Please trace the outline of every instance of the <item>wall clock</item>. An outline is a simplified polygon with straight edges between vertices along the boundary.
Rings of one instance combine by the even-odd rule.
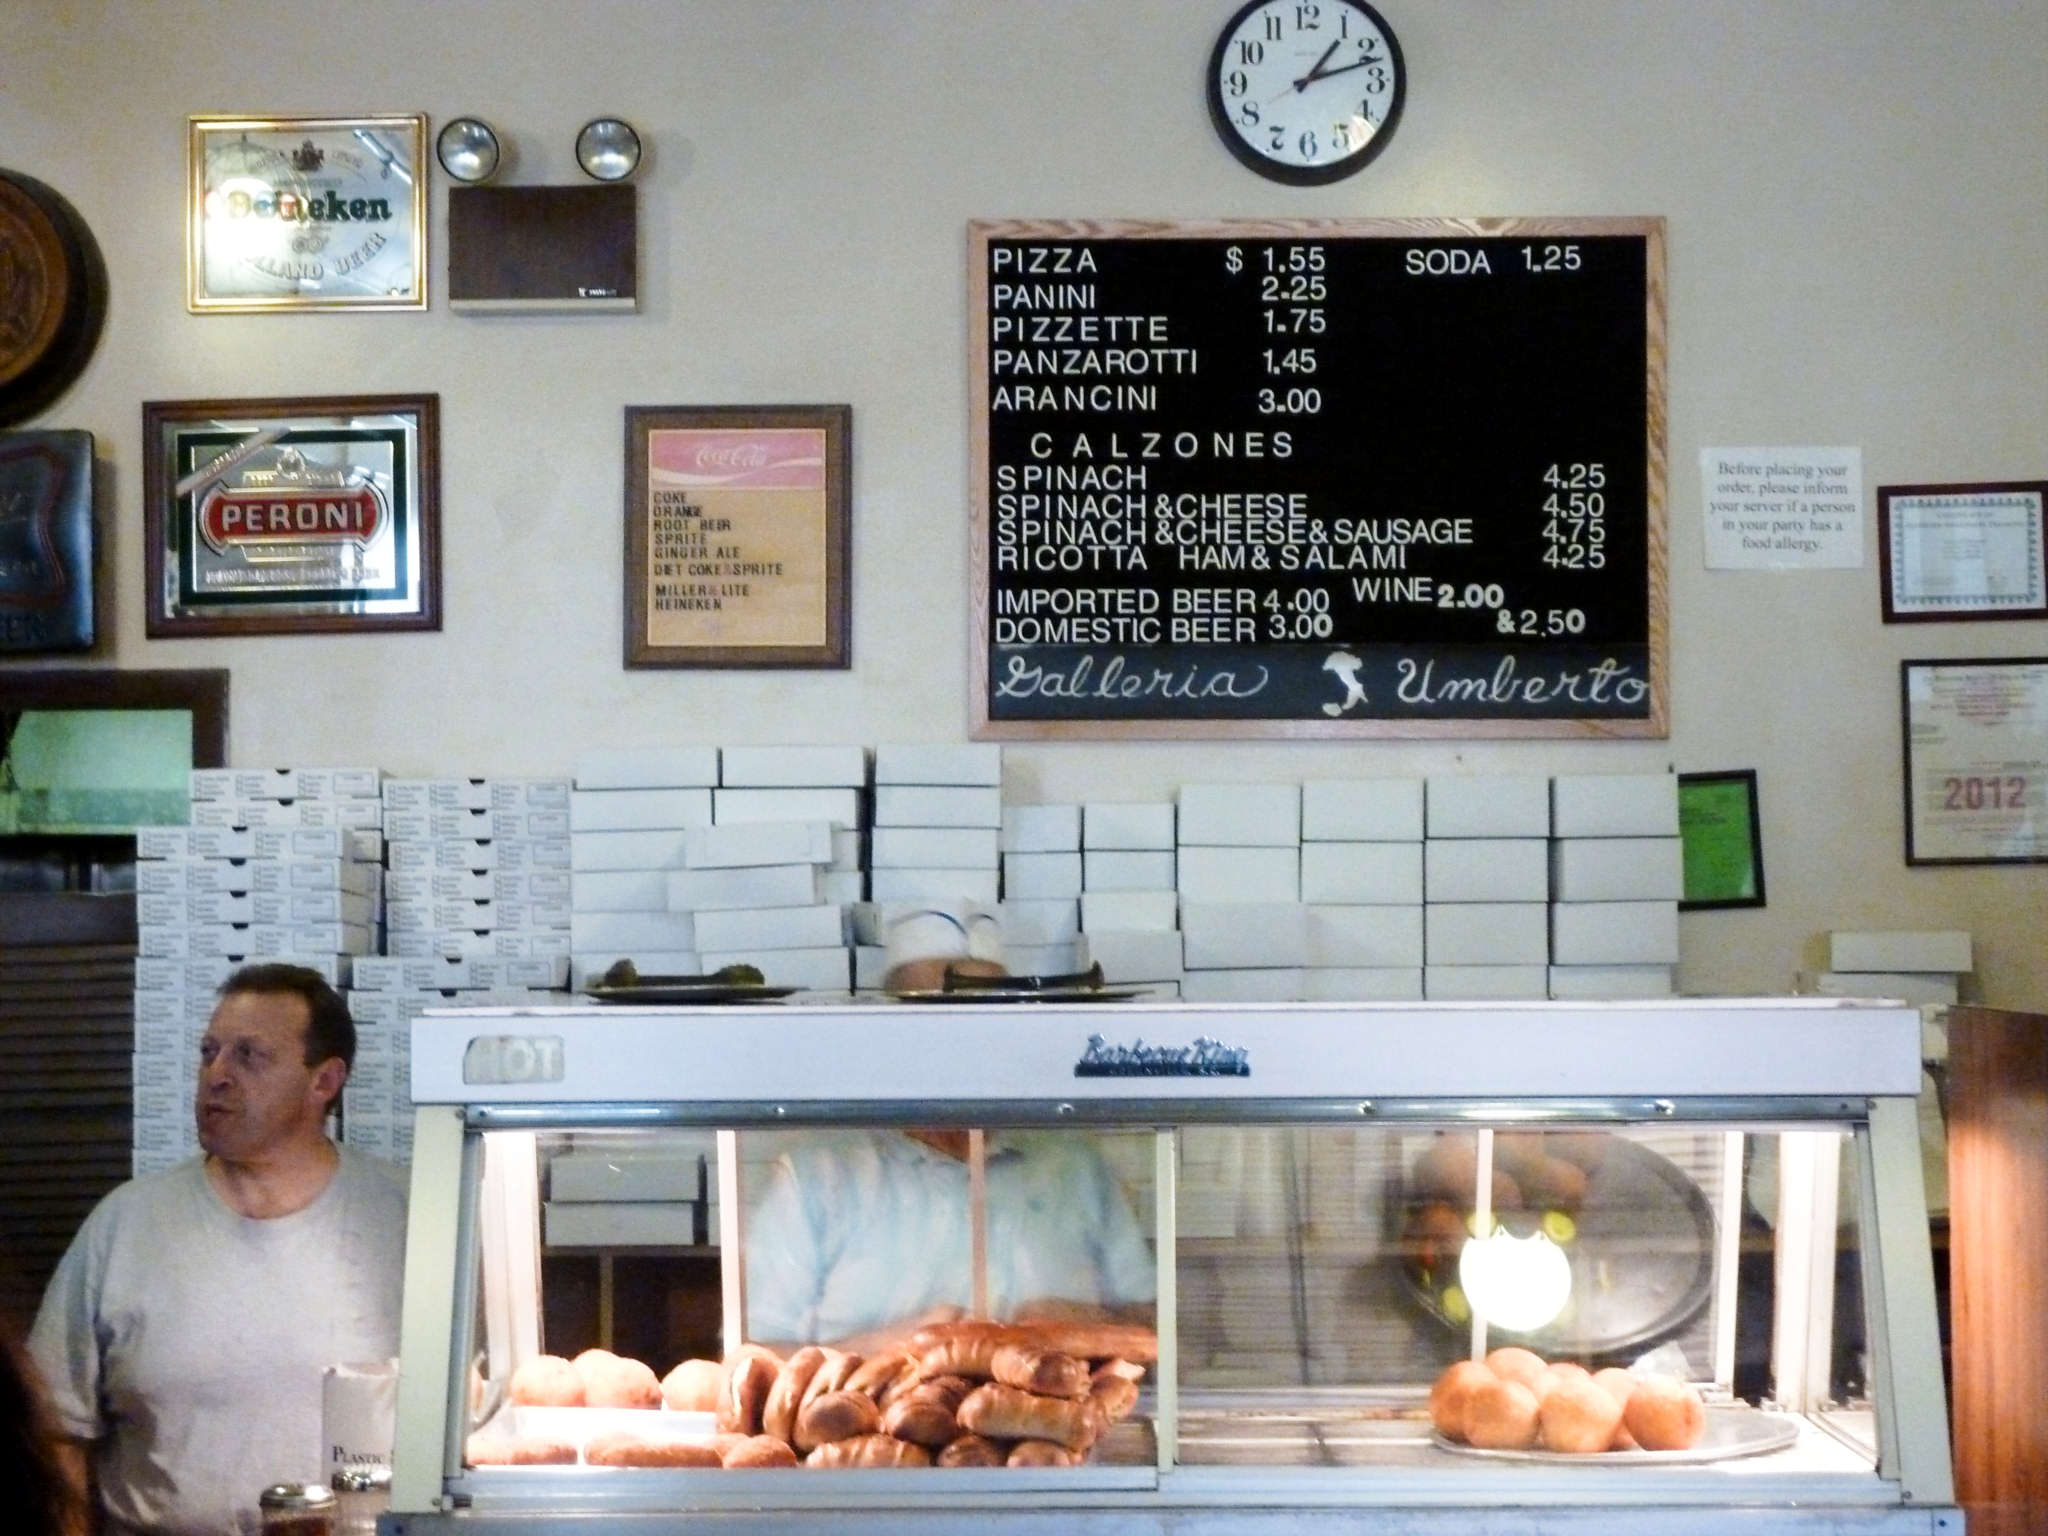
[[[1399,45],[1385,19],[1360,0],[1250,0],[1223,26],[1210,60],[1206,92],[1212,121],[1227,147],[1243,164],[1272,179],[1296,186],[1334,182],[1360,170],[1381,152],[1397,125],[1405,97],[1406,74]]]

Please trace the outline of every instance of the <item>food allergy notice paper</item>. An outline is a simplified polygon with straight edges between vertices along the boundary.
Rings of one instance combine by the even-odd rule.
[[[1706,565],[1710,569],[1799,569],[1860,568],[1864,562],[1863,512],[1860,447],[1708,447],[1700,450]]]

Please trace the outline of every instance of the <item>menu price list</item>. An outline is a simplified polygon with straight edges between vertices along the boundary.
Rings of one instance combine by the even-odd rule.
[[[988,238],[977,252],[986,289],[983,394],[990,719],[1646,718],[1651,710],[1649,262],[1645,235],[1276,235],[1263,225],[1203,238]]]

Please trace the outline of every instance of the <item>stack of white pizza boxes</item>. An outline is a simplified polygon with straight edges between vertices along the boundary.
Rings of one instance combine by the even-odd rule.
[[[213,1009],[218,987],[234,970],[256,963],[285,962],[312,968],[339,990],[351,987],[353,959],[375,949],[381,899],[379,769],[226,769],[193,770],[187,826],[138,828],[136,885],[139,932],[135,998],[133,1164],[137,1173],[165,1168],[196,1151],[192,1108],[198,1044]]]
[[[580,992],[623,959],[645,975],[691,975],[702,972],[690,907],[671,908],[669,878],[685,870],[687,832],[712,825],[712,797],[719,780],[719,752],[711,745],[590,750],[577,759],[570,798],[571,916],[571,986]]]
[[[1080,815],[1081,928],[1089,962],[1101,964],[1105,982],[1118,987],[1135,986],[1155,996],[1179,997],[1185,968],[1178,909],[1175,807],[1171,801],[1086,801]]]
[[[1000,893],[1001,747],[993,744],[879,744],[874,749],[875,822],[869,845],[869,901],[852,912],[855,989],[866,991],[881,987],[886,961],[885,942],[889,909],[911,904],[966,901],[995,913]]]
[[[1833,996],[1898,999],[1927,1010],[1957,1003],[1961,977],[1972,970],[1972,936],[1966,931],[1890,931],[1832,931],[1829,935],[1829,970],[1802,976],[1802,990]]]
[[[1670,996],[1678,953],[1677,904],[1684,891],[1676,774],[1667,773],[1560,775],[1551,780],[1551,948],[1548,995],[1560,999],[1636,998]]]
[[[861,895],[860,852],[867,768],[865,748],[856,745],[725,746],[709,826],[691,828],[685,835],[684,868],[667,877],[670,912],[691,915],[701,967],[709,973],[737,963],[754,966],[771,985],[844,993],[851,983],[849,914]]]
[[[1311,780],[1302,785],[1302,900],[1306,909],[1307,961],[1303,997],[1323,1001],[1408,1001],[1423,997],[1424,933],[1424,782],[1417,777],[1374,780]]]
[[[1286,1001],[1302,997],[1309,953],[1308,922],[1301,894],[1301,785],[1287,784],[1197,784],[1182,786],[1178,797],[1176,874],[1185,965],[1181,996],[1198,1001]]]
[[[568,810],[569,782],[565,778],[449,777],[385,781],[385,954],[357,966],[358,1037],[387,1040],[392,1066],[388,1081],[358,1072],[343,1095],[348,1141],[403,1162],[410,1160],[414,1121],[409,1089],[412,1022],[426,1009],[530,1002],[566,987],[570,935]]]
[[[1001,808],[1000,847],[1006,891],[997,911],[1005,948],[1005,966],[1013,975],[1063,975],[1085,970],[1092,952],[1081,931],[1081,894],[1075,887],[1075,865],[1082,858],[1083,812],[1079,803],[1012,804]],[[1044,895],[1016,893],[1048,890],[1065,893]]]
[[[1545,776],[1431,776],[1426,780],[1423,861],[1425,996],[1432,1000],[1542,999],[1548,989],[1550,784]]]

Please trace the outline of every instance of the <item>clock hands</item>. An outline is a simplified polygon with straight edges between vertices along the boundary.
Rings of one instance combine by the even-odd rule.
[[[1323,77],[1323,67],[1340,46],[1340,40],[1333,40],[1306,74],[1292,82],[1292,87],[1297,93],[1310,84]]]
[[[1298,91],[1319,80],[1333,77],[1339,74],[1376,64],[1382,64],[1386,62],[1382,57],[1369,55],[1352,63],[1325,71],[1321,69],[1321,62],[1307,75],[1294,82],[1294,88]]]

